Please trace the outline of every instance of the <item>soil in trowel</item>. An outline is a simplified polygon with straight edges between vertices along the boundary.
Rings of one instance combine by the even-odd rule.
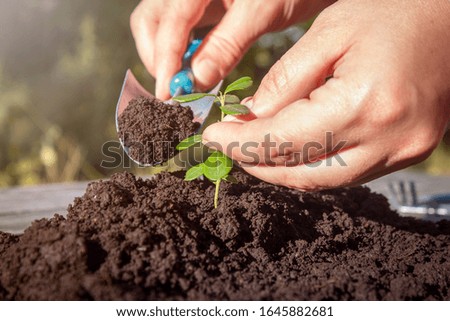
[[[128,153],[131,158],[142,164],[158,164],[166,161],[174,156],[176,151],[175,148],[180,141],[194,134],[201,124],[192,121],[194,117],[190,108],[180,106],[177,102],[174,105],[166,104],[153,97],[149,98],[141,97],[130,101],[127,107],[118,118],[119,136],[124,146],[128,148]]]

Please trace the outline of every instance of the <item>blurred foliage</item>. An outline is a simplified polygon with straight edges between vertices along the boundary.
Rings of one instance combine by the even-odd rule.
[[[104,169],[100,165],[103,159],[102,146],[106,141],[117,141],[114,118],[116,103],[126,69],[130,67],[139,79],[150,92],[154,91],[154,81],[145,70],[138,57],[129,28],[129,15],[139,1],[111,0],[107,1],[93,0],[64,1],[50,0],[33,1],[31,0],[0,1],[0,149],[0,186],[20,185],[79,180],[88,180],[108,176],[113,172],[123,170],[123,165],[113,169]],[[247,74],[255,80],[254,90],[272,64],[301,36],[308,24],[262,37],[227,79],[232,80]],[[443,143],[430,159],[417,167],[438,174],[443,173],[450,174],[448,163],[450,148]],[[139,169],[131,165],[131,170],[140,174],[149,174],[149,169]],[[130,160],[123,159],[127,168]]]
[[[129,15],[139,1],[64,1],[48,0],[36,2],[17,0],[0,2],[0,19],[2,26],[0,30],[0,127],[1,133],[0,144],[2,151],[0,158],[0,185],[33,184],[37,183],[92,179],[109,175],[110,171],[100,168],[102,158],[101,147],[105,141],[117,139],[114,120],[115,106],[126,69],[130,67],[142,69],[129,28]]]
[[[427,160],[421,163],[411,167],[412,170],[423,171],[433,175],[450,175],[450,130],[448,130],[439,146]]]

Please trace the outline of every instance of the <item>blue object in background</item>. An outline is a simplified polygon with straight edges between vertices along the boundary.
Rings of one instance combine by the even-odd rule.
[[[194,76],[190,67],[192,57],[200,45],[202,40],[198,39],[194,39],[189,45],[183,57],[183,69],[174,76],[171,81],[170,86],[170,93],[172,97],[176,94],[177,95],[189,94],[194,91]]]

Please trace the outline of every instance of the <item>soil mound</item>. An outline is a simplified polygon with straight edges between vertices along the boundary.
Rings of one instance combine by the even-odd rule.
[[[314,193],[304,193],[268,184],[237,171],[238,184],[222,183],[219,208],[213,209],[213,185],[207,181],[184,182],[181,174],[160,174],[151,180],[144,180],[127,173],[115,174],[111,179],[90,183],[85,194],[69,206],[67,219],[57,214],[50,220],[44,219],[36,221],[20,237],[0,232],[0,300],[72,300],[87,299],[110,300],[144,299],[237,300],[322,300],[326,299],[361,300],[450,299],[450,224],[446,220],[437,224],[400,217],[389,210],[386,199],[362,187]]]

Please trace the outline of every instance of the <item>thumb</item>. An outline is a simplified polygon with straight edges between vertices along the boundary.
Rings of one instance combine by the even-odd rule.
[[[269,28],[264,19],[250,16],[255,12],[246,7],[253,5],[252,2],[240,1],[233,4],[216,27],[206,36],[192,61],[192,68],[195,78],[197,87],[202,90],[212,87],[227,75],[237,64],[252,44],[259,36],[268,31]]]

